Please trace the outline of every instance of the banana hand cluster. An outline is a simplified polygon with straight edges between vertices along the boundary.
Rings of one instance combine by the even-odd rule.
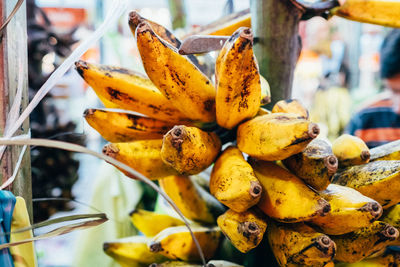
[[[321,129],[310,120],[308,110],[297,100],[288,99],[277,102],[270,111],[262,108],[271,98],[268,83],[260,74],[253,50],[253,35],[251,29],[232,26],[250,20],[242,13],[231,26],[221,23],[220,31],[231,35],[217,56],[215,66],[215,84],[203,73],[201,61],[194,55],[184,56],[178,53],[180,40],[161,25],[142,17],[136,12],[130,12],[129,24],[136,41],[147,76],[126,69],[77,61],[76,68],[85,81],[92,87],[107,109],[87,109],[84,114],[86,121],[109,142],[103,149],[103,153],[129,166],[150,179],[156,180],[186,219],[203,252],[198,251],[190,232],[182,220],[158,202],[154,210],[145,210],[138,207],[129,214],[133,225],[142,235],[104,243],[104,251],[122,266],[201,266],[203,253],[207,267],[254,266],[245,253],[261,253],[262,260],[269,263],[273,255],[280,266],[331,266],[360,262],[368,266],[397,266],[399,256],[386,248],[398,244],[397,238],[400,225],[400,163],[397,158],[400,154],[400,145],[396,142],[369,151],[363,140],[345,134],[331,144],[317,137]]]

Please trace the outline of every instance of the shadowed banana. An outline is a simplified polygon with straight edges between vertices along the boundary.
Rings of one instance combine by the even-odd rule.
[[[203,131],[196,127],[189,127],[182,125],[173,127],[164,137],[161,152],[161,156],[163,161],[177,170],[180,174],[198,174],[212,164],[220,151],[221,147],[221,142],[219,138],[215,133]]]
[[[254,208],[240,213],[230,210],[218,217],[217,222],[221,230],[224,234],[237,249],[243,253],[246,253],[252,249],[258,246],[262,239],[267,226],[266,217],[258,210]]]
[[[171,176],[163,179],[159,180],[160,186],[163,190],[174,202],[186,218],[194,221],[211,224],[215,222],[217,217],[225,211],[225,208],[212,196],[188,177],[184,176]]]
[[[181,219],[177,218],[167,215],[141,209],[136,209],[130,213],[131,221],[136,228],[141,232],[148,237],[154,236],[166,228],[176,226],[184,225],[184,223]]]
[[[309,117],[309,113],[307,109],[296,99],[290,99],[286,100],[281,100],[276,103],[273,107],[272,109],[272,113],[291,113],[296,114],[306,119],[310,118]]]
[[[173,124],[166,122],[125,112],[120,112],[104,109],[87,109],[84,113],[84,117],[90,126],[100,133],[103,138],[110,142],[127,142],[136,140],[157,139],[161,139],[165,133],[173,127]]]
[[[302,223],[294,224],[282,224],[271,221],[269,223],[267,231],[269,244],[280,266],[289,266],[293,267],[298,266],[310,266],[321,267],[332,261],[335,254],[336,248],[335,244],[327,235],[317,232],[312,228]]]
[[[233,34],[238,28],[243,27],[251,27],[251,21],[250,10],[246,9],[236,13],[231,14],[211,23],[200,28],[191,34],[208,35],[222,35],[229,36]]]
[[[167,99],[186,116],[191,119],[206,122],[210,122],[215,121],[215,89],[211,81],[186,57],[178,53],[176,49],[158,37],[151,28],[147,22],[141,22],[136,29],[136,36],[137,44],[142,60],[144,68],[150,79]]]
[[[261,210],[270,217],[283,222],[297,222],[310,220],[317,216],[323,216],[330,211],[331,208],[328,202],[311,189],[300,179],[286,170],[271,162],[266,162],[250,159],[249,161],[254,170],[256,176],[260,182],[263,188],[263,191],[261,199],[258,205]]]
[[[386,250],[386,252],[382,255],[377,257],[366,259],[363,260],[355,263],[338,263],[334,266],[339,267],[396,267],[400,265],[400,252],[391,250]]]
[[[343,134],[335,140],[332,144],[332,149],[334,154],[337,158],[339,162],[339,168],[343,168],[355,165],[359,165],[364,164],[369,162],[370,156],[370,152],[367,146],[364,141],[357,137],[347,134]]]
[[[312,223],[316,225],[325,233],[331,235],[339,235],[351,232],[363,227],[366,227],[381,216],[382,212],[382,207],[374,200],[361,194],[357,191],[351,188],[334,184],[330,184],[327,189],[318,193],[327,201],[328,201],[331,207],[331,211],[322,217],[317,217],[311,220]]]
[[[245,211],[259,202],[262,192],[262,188],[249,163],[247,163],[239,149],[231,146],[226,148],[215,163],[210,178],[210,193],[217,198],[220,202],[237,212],[241,212]]]
[[[272,161],[285,159],[290,156],[301,152],[319,133],[319,129],[318,125],[298,116],[297,114],[283,113],[271,113],[271,114],[255,117],[255,118],[243,123],[238,127],[237,134],[237,144],[239,149],[243,152],[257,159]]]
[[[400,204],[396,204],[390,208],[384,211],[384,212],[380,220],[385,222],[393,226],[397,229],[399,230],[400,228]],[[396,240],[390,245],[394,245],[399,246],[400,244],[400,240]]]
[[[398,238],[399,233],[397,229],[387,223],[380,221],[375,221],[369,225],[369,226],[350,233],[338,236],[331,236],[332,240],[337,244],[337,250],[335,259],[339,261],[352,263],[359,261],[384,248]]]
[[[333,179],[333,183],[354,188],[362,194],[375,200],[381,204],[384,209],[388,208],[400,202],[400,190],[393,190],[400,188],[400,161],[390,160],[388,161],[376,161],[361,165],[354,166],[345,170],[342,172],[336,173]]]
[[[338,167],[338,159],[333,155],[331,147],[326,141],[319,139],[313,139],[301,153],[292,156],[282,161],[286,168],[305,181],[310,186],[317,190],[324,190],[329,184]]]
[[[216,118],[219,125],[227,129],[232,129],[243,120],[254,117],[257,113],[260,107],[261,89],[261,83],[257,61],[253,52],[253,34],[250,28],[241,27],[225,43],[218,56],[216,63],[215,72],[216,88],[217,92],[216,97]]]
[[[96,93],[104,99],[115,104],[120,108],[137,112],[156,119],[172,122],[188,121],[188,117],[184,115],[168,101],[148,78],[143,75],[136,72],[118,67],[109,66],[89,63],[84,61],[79,61],[75,63],[76,69],[82,77],[93,89]]]
[[[270,85],[269,84],[267,80],[261,75],[260,75],[261,93],[261,100],[260,104],[262,105],[266,105],[266,104],[270,103],[271,99]]]
[[[150,252],[147,245],[151,239],[143,236],[132,236],[125,238],[119,239],[113,242],[105,242],[103,245],[103,249],[106,254],[116,260],[121,266],[126,267],[134,267],[145,266],[150,264],[154,262],[162,262],[168,259],[162,255],[158,253]]]
[[[397,141],[390,142],[386,144],[372,148],[370,151],[371,156],[370,157],[370,161],[383,160],[400,160],[400,140],[395,140]]]
[[[332,9],[331,14],[335,15],[351,20],[367,23],[376,24],[389,27],[400,27],[400,21],[398,20],[398,16],[400,13],[400,2],[395,0],[346,0],[342,6]]]
[[[10,241],[11,243],[33,238],[33,234],[32,230],[22,231],[24,232],[15,233],[15,231],[31,226],[30,219],[27,209],[25,199],[19,196],[16,196],[16,201],[12,215],[11,228]],[[37,262],[36,258],[34,242],[29,242],[31,243],[27,243],[9,247],[10,252],[13,258],[14,267],[33,267],[37,266]]]
[[[153,180],[163,178],[167,176],[178,174],[176,170],[163,162],[160,152],[161,152],[162,140],[160,139],[156,139],[152,140],[144,140],[122,143],[115,143],[109,144],[103,147],[103,154],[111,157],[131,167],[148,178]],[[135,177],[121,169],[129,178],[135,178]]]
[[[190,233],[186,226],[178,226],[174,227],[166,228],[154,237],[148,244],[148,246],[151,252],[157,252],[173,260],[194,261],[200,261],[200,256]],[[191,228],[201,247],[205,258],[208,259],[212,258],[218,247],[220,239],[221,233],[220,229],[217,227],[210,228],[192,225]]]

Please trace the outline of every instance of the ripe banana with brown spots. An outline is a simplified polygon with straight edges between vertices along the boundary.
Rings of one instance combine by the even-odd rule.
[[[369,226],[374,221],[378,219],[382,214],[382,208],[380,204],[372,199],[363,195],[357,191],[351,188],[333,184],[331,184],[323,191],[318,192],[324,199],[328,201],[331,207],[331,211],[324,216],[313,218],[310,222],[317,226],[325,233],[331,235],[340,235],[355,231],[361,228]]]
[[[264,234],[267,227],[266,217],[257,208],[253,208],[246,211],[238,213],[230,209],[222,215],[218,217],[217,221],[218,225],[221,229],[224,234],[237,249],[243,253],[246,253],[252,249],[258,246],[262,239]]]
[[[335,236],[331,236],[331,239],[336,243],[337,249],[335,259],[339,261],[353,263],[351,262],[356,262],[368,257],[377,251],[379,251],[398,238],[399,233],[396,228],[382,221],[375,221],[368,226],[347,234]]]
[[[104,154],[113,158],[131,167],[148,178],[154,180],[163,178],[172,175],[178,174],[176,170],[170,166],[165,164],[161,158],[161,154],[160,154],[162,143],[162,139],[155,139],[153,140],[140,140],[131,142],[119,143],[112,143],[104,146],[103,151]],[[121,169],[128,177],[136,179],[135,177]]]
[[[309,185],[318,191],[326,189],[330,183],[333,176],[336,172],[338,167],[338,160],[333,154],[331,146],[329,143],[321,139],[315,139],[310,142],[302,152],[294,155],[282,161],[285,167],[302,179]]]
[[[396,140],[385,144],[380,146],[375,147],[371,149],[370,150],[370,161],[383,160],[400,160],[400,140]]]
[[[237,132],[237,144],[239,149],[252,157],[263,160],[274,161],[284,159],[301,152],[312,140],[318,136],[320,130],[317,124],[311,122],[296,114],[286,113],[273,113],[256,117],[239,125]]]
[[[127,142],[136,140],[157,139],[161,139],[165,133],[169,131],[174,126],[171,123],[127,112],[121,112],[105,109],[87,109],[84,113],[84,117],[90,126],[91,126],[105,139],[110,142]]]
[[[171,166],[176,169],[179,173],[187,175],[200,173],[202,171],[212,164],[220,151],[221,147],[221,142],[218,136],[213,132],[207,132],[195,127],[189,127],[182,125],[180,125],[173,128],[165,134],[162,145],[161,154],[162,159],[166,164]]]
[[[256,59],[253,52],[253,34],[250,28],[243,27],[238,29],[224,45],[217,58],[215,70],[216,90],[217,90],[216,99],[216,118],[219,125],[227,129],[232,129],[242,121],[255,116],[260,108],[261,88],[260,76]]]
[[[273,107],[271,111],[273,113],[293,113],[303,117],[306,119],[310,118],[309,117],[309,113],[307,109],[296,99],[290,99],[286,100],[281,100],[276,103]]]
[[[293,267],[308,266],[322,267],[332,261],[336,250],[336,245],[327,235],[317,232],[312,228],[302,223],[292,224],[283,224],[275,222],[271,220],[268,225],[267,233],[270,246],[280,266],[289,266]]]
[[[235,147],[231,146],[226,148],[216,161],[213,168],[210,178],[210,193],[214,196],[222,203],[231,209],[237,212],[244,212],[259,202],[262,192],[262,188],[258,180],[255,176],[252,168],[249,163],[247,163],[239,149]]]
[[[362,165],[356,165],[334,175],[333,183],[354,188],[362,194],[375,200],[385,209],[397,204],[400,200],[400,191],[396,189],[400,188],[400,161],[390,160],[386,161],[375,161]]]
[[[333,152],[339,161],[339,168],[343,168],[356,165],[364,164],[369,162],[370,158],[370,152],[367,146],[363,140],[355,136],[353,136],[348,134],[344,134],[339,137],[332,142],[332,148]]]
[[[160,187],[174,202],[181,211],[185,217],[193,221],[209,224],[215,223],[217,217],[225,211],[225,209],[222,204],[218,202],[215,198],[197,184],[192,181],[190,177],[175,175],[177,176],[170,176],[159,180]]]
[[[272,162],[264,162],[259,160],[251,159],[249,161],[255,173],[263,188],[263,192],[258,206],[262,211],[270,217],[281,222],[291,223],[304,221],[308,221],[318,216],[323,216],[331,210],[330,204],[325,200],[316,192],[308,187],[302,180],[285,169],[280,167]]]
[[[172,104],[190,119],[205,122],[210,122],[215,121],[215,89],[212,83],[187,57],[180,55],[175,47],[173,47],[156,35],[148,23],[142,21],[136,29],[136,36],[137,44],[142,60],[144,68],[149,78]]]
[[[173,260],[194,261],[200,261],[200,256],[190,233],[186,226],[179,226],[175,227],[166,228],[154,237],[148,244],[150,251],[159,253]],[[192,225],[191,228],[194,234],[197,239],[206,259],[211,259],[215,253],[218,247],[221,235],[221,230],[217,227],[210,228],[206,227]]]
[[[148,78],[143,75],[136,72],[118,67],[89,63],[81,60],[75,63],[76,69],[81,76],[93,89],[97,95],[116,105],[120,108],[137,112],[156,119],[171,122],[178,122],[190,120],[184,115],[168,101]]]

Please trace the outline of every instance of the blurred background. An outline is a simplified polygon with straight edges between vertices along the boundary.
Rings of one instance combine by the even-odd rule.
[[[36,242],[39,266],[118,266],[102,252],[102,242],[134,234],[136,230],[130,225],[128,213],[138,205],[155,205],[141,200],[152,197],[153,192],[139,182],[127,179],[112,167],[92,157],[59,150],[34,147],[31,152],[32,160],[32,170],[33,198],[71,198],[83,203],[59,201],[48,201],[34,202],[34,222],[71,213],[102,211],[108,214],[110,221],[94,229]],[[332,140],[340,135],[354,112],[384,90],[379,78],[379,49],[383,38],[390,29],[378,26],[353,22],[336,17],[328,21],[318,17],[301,23],[300,32],[303,42],[303,49],[296,68],[292,98],[299,99],[310,111],[311,119],[320,124],[323,135]],[[72,50],[102,22],[113,0],[27,0],[27,9],[29,57],[29,84],[31,95],[37,91],[51,73],[70,54]],[[128,25],[128,12],[136,9],[142,16],[172,29],[179,36],[228,14],[249,8],[250,0],[154,0],[138,1],[130,0],[128,10],[115,26],[96,44],[85,53],[83,59],[92,62],[121,66],[144,73],[134,39]],[[32,136],[67,141],[82,144],[99,152],[106,141],[83,120],[84,109],[102,107],[97,97],[72,68],[43,101],[31,116]],[[183,13],[177,13],[176,4],[181,4]]]

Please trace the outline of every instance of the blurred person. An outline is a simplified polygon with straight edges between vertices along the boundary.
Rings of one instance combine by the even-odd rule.
[[[400,29],[395,29],[390,32],[383,41],[380,52],[380,57],[381,77],[386,88],[385,92],[374,97],[372,101],[367,104],[358,112],[353,116],[346,129],[347,133],[357,136],[366,142],[369,148],[372,148],[400,138],[400,55],[399,51],[400,47]]]

